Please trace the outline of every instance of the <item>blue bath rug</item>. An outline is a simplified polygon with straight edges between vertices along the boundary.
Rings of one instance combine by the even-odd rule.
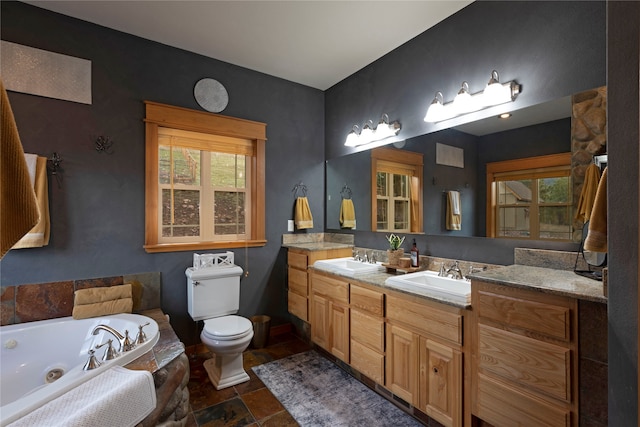
[[[251,368],[268,388],[302,427],[330,426],[403,427],[422,426],[419,422],[387,400],[314,351],[308,351]]]

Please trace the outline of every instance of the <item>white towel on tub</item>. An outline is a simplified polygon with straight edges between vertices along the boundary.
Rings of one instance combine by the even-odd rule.
[[[154,383],[152,375],[147,371],[134,371],[118,366],[106,370],[102,373],[10,424],[9,427],[34,427],[38,426],[55,427],[115,427],[134,426],[140,422],[156,408],[156,396]]]

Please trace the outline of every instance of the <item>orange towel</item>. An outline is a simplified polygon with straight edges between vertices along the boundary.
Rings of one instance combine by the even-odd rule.
[[[306,197],[298,197],[296,202],[295,213],[295,221],[297,229],[306,229],[313,228],[313,218],[310,209],[308,201]]]
[[[447,194],[446,226],[446,230],[461,230],[461,206],[460,193],[457,191],[449,191]]]
[[[598,186],[590,219],[587,236],[584,243],[584,249],[589,251],[598,252],[607,252],[608,245],[607,236],[607,167],[603,172]]]
[[[583,222],[584,223],[590,219],[600,178],[600,170],[598,166],[593,163],[586,169],[585,178],[579,199],[575,219]]]
[[[47,159],[44,157],[37,157],[37,161],[35,179],[35,191],[38,208],[40,215],[40,219],[37,224],[16,243],[11,249],[31,248],[45,246],[49,244],[50,231],[50,221],[48,197],[47,166]]]
[[[20,238],[37,224],[39,216],[35,192],[29,176],[28,169],[14,117],[4,85],[0,79],[0,209],[0,258],[2,258]]]
[[[340,210],[340,216],[339,220],[342,228],[348,228],[352,229],[356,227],[355,208],[352,199],[342,199]]]

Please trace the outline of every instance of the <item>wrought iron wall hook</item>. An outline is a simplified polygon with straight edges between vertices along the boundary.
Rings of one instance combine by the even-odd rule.
[[[107,154],[111,154],[113,153],[112,146],[114,142],[109,136],[103,136],[101,135],[96,138],[94,142],[95,142],[95,147],[96,151],[101,152],[106,152]]]
[[[61,187],[62,175],[63,170],[61,166],[62,160],[61,156],[57,152],[53,152],[53,156],[47,159],[47,167],[53,177],[55,177],[59,188]]]

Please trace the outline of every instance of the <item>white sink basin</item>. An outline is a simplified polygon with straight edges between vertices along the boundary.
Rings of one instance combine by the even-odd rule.
[[[314,263],[314,267],[321,270],[353,277],[359,275],[375,273],[385,271],[385,267],[380,264],[379,262],[374,264],[365,262],[355,261],[352,257],[340,258],[323,260],[319,260]]]
[[[453,302],[464,304],[469,304],[471,299],[471,291],[470,282],[463,280],[459,280],[446,277],[439,277],[437,272],[431,271],[420,271],[413,273],[390,277],[384,282],[388,286],[415,292],[424,295],[444,298]]]

